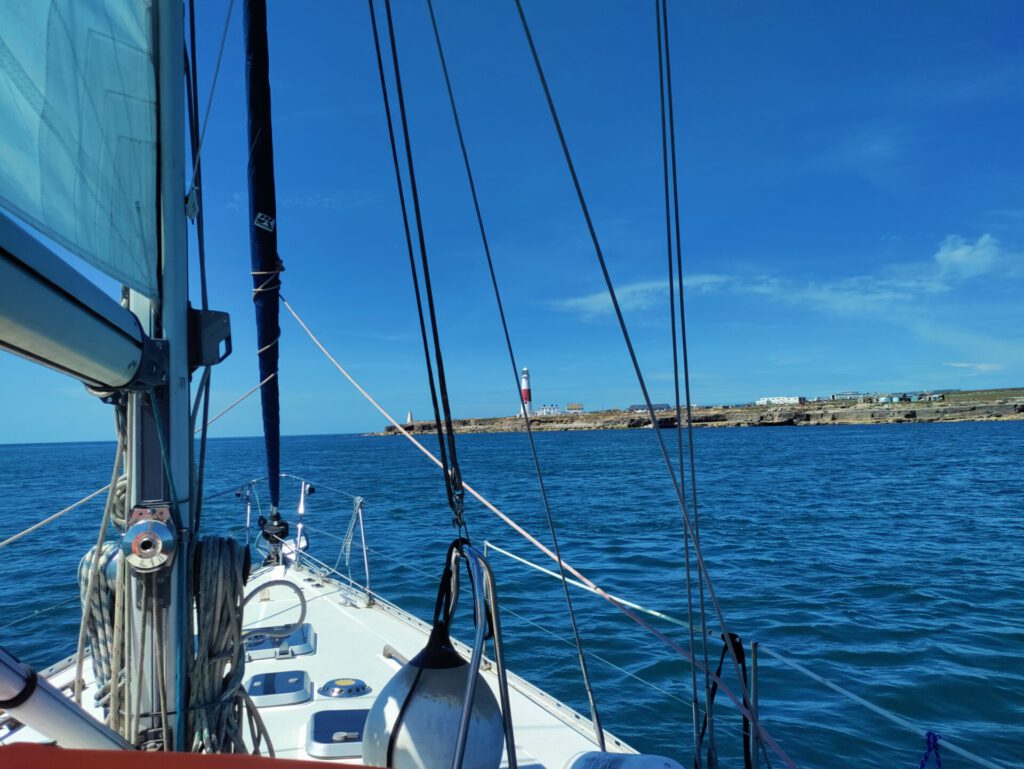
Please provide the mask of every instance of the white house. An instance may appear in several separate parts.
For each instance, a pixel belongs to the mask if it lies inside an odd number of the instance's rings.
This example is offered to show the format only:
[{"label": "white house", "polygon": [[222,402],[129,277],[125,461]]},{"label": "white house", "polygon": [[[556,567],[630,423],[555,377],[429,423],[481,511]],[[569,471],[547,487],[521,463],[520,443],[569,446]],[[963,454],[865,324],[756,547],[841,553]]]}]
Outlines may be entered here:
[{"label": "white house", "polygon": [[763,397],[756,400],[754,404],[760,406],[771,405],[797,405],[806,403],[806,398],[802,396],[774,396],[770,397]]}]

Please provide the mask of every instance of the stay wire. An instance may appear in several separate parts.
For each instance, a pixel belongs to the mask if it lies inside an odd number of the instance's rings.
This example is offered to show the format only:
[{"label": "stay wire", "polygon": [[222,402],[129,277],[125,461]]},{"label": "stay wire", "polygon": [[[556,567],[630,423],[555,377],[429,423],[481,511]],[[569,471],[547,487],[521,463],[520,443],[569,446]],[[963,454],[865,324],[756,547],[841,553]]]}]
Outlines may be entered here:
[{"label": "stay wire", "polygon": [[[665,211],[666,237],[672,352],[678,457],[678,465],[681,473],[684,465],[677,337],[674,288],[673,241],[671,219],[668,135],[671,122],[667,122],[665,90],[665,59],[663,53],[663,33],[662,0],[655,0],[660,105]],[[692,658],[696,658],[696,642],[693,619],[694,607],[690,555],[690,536],[684,526],[684,553],[689,641],[689,651]],[[693,737],[696,769],[700,769],[701,764],[698,687],[696,666],[691,665]],[[714,731],[709,702],[708,661],[706,647],[706,635],[702,633],[704,652],[705,686],[705,712],[708,713],[710,734],[709,741],[713,742]],[[705,626],[702,616],[701,627]],[[674,160],[674,145],[673,141],[673,164]]]},{"label": "stay wire", "polygon": [[466,171],[468,183],[485,255],[513,375],[514,385],[521,404],[521,413],[528,440],[554,551],[557,557],[562,585],[596,737],[600,750],[606,750],[604,735],[590,679],[587,663],[562,560],[555,526],[534,437],[518,380],[519,369],[516,360],[505,313],[474,179],[437,22],[432,0],[426,0],[459,144]]},{"label": "stay wire", "polygon": [[452,508],[452,498],[449,484],[448,455],[441,429],[441,417],[435,382],[417,269],[415,259],[415,253],[409,221],[409,217],[403,182],[385,73],[374,4],[374,0],[368,0],[372,28],[393,163],[394,167],[411,274],[416,302],[425,362],[435,424],[438,428],[437,432],[442,472],[445,479],[447,500]]},{"label": "stay wire", "polygon": [[[683,293],[683,249],[679,221],[679,177],[676,147],[676,117],[672,85],[672,58],[669,43],[669,0],[662,0],[662,28],[665,39],[665,66],[666,90],[669,106],[669,139],[671,150],[673,215],[676,237],[676,272],[678,277],[680,338],[683,355],[683,385],[686,397],[686,436],[689,454],[690,492],[690,505],[693,515],[693,545],[696,552],[700,553],[700,516],[697,504],[697,478],[695,454],[693,440],[693,401],[690,395],[690,374],[689,347],[686,340],[686,306]],[[701,628],[708,628],[705,596],[705,574],[698,569],[697,576]],[[711,680],[708,674],[708,634],[701,634],[701,643],[705,665],[705,697],[711,692]],[[676,397],[676,421],[677,433],[679,426],[679,394],[677,390]],[[712,721],[709,730],[709,739],[714,740],[715,726]],[[683,468],[681,463],[678,471],[682,476]]]},{"label": "stay wire", "polygon": [[[200,147],[201,139],[198,121],[198,86],[195,0],[190,0],[188,5],[190,50],[188,58],[188,114],[191,150],[194,163],[192,187],[196,203],[195,221],[202,311],[209,310],[205,244],[205,231]],[[193,532],[199,530],[203,499],[202,492],[204,483],[209,417],[211,381],[211,366],[206,366],[199,394],[203,404],[203,409],[194,492]],[[191,428],[195,431],[195,417]]]},{"label": "stay wire", "polygon": [[[683,513],[682,520],[686,529],[690,529],[690,523],[686,514],[685,498],[670,458],[663,436],[657,426],[657,419],[645,380],[628,331],[586,201],[553,100],[520,0],[514,0],[554,125],[589,233],[636,377],[642,392],[658,445],[673,485],[676,497]],[[698,566],[707,580],[708,593],[723,633],[728,635],[728,629],[699,547],[695,540],[695,556]],[[742,679],[740,665],[734,650],[730,647],[730,656],[745,699],[748,695],[747,688]]]},{"label": "stay wire", "polygon": [[[446,493],[456,526],[461,530],[465,529],[463,510],[465,493],[458,462],[454,430],[452,420],[431,281],[419,195],[415,174],[408,119],[405,103],[390,0],[384,0],[385,11],[394,72],[395,86],[405,150],[413,212],[417,235],[424,288],[426,296],[432,336],[437,377],[437,390],[439,394],[444,423],[443,429],[439,418],[437,422],[439,442],[444,443],[446,434],[448,456],[448,466],[444,469]],[[422,304],[418,302],[418,307],[422,316]],[[376,41],[376,24],[374,20],[375,39]],[[436,396],[432,386],[432,398]]]},{"label": "stay wire", "polygon": [[[198,139],[198,144],[194,155],[193,176],[193,186],[197,185],[198,179],[197,175],[199,160],[206,131],[209,125],[209,120],[224,52],[235,0],[229,0],[228,7],[225,18],[212,80],[201,129]],[[195,106],[198,107],[198,99]]]}]

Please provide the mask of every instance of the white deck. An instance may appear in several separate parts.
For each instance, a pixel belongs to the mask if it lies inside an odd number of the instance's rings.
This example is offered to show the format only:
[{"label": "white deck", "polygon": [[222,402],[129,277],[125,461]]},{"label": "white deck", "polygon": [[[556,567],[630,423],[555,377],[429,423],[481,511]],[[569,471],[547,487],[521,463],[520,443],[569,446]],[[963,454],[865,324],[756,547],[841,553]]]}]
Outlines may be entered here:
[{"label": "white deck", "polygon": [[[305,750],[308,721],[316,710],[367,709],[401,663],[383,655],[387,645],[404,658],[411,658],[425,645],[430,626],[378,597],[369,607],[364,593],[299,567],[277,567],[255,571],[246,588],[247,594],[261,589],[262,584],[273,579],[287,579],[301,588],[307,604],[306,620],[317,634],[313,653],[291,657],[250,660],[246,665],[245,681],[257,673],[306,671],[313,682],[314,698],[303,703],[263,707],[259,711],[269,731],[277,757],[315,761],[331,761],[311,756]],[[510,672],[509,684],[518,766],[560,769],[577,753],[597,750],[591,721]],[[293,590],[272,586],[248,604],[245,616],[245,628],[293,624],[299,617],[298,603]],[[327,698],[315,691],[327,681],[339,678],[361,678],[370,688],[369,694],[345,699]],[[50,681],[60,687],[73,679],[73,667],[67,660],[51,669]],[[18,741],[44,741],[43,736],[25,727],[5,737],[0,736],[0,744]],[[635,753],[633,749],[606,732],[607,749],[612,752]],[[492,665],[482,675],[497,697],[497,675]],[[91,665],[85,665],[87,687],[92,681]],[[87,688],[82,702],[91,704],[92,694]],[[359,757],[337,759],[358,764]],[[468,659],[469,648],[457,644]]]}]

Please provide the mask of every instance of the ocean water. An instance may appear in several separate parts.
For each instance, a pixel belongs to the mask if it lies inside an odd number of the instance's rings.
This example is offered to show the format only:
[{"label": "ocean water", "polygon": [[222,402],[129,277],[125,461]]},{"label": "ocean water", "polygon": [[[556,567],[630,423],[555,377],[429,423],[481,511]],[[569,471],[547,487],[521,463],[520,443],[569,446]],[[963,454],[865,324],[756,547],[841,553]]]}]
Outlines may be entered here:
[{"label": "ocean water", "polygon": [[[1000,765],[1021,766],[1024,742],[1024,422],[698,430],[695,435],[703,552],[730,630],[801,663],[823,677]],[[537,434],[563,556],[609,592],[685,619],[687,606],[680,513],[651,431]],[[343,536],[352,502],[331,488],[363,496],[374,590],[426,619],[431,610],[447,541],[453,536],[439,471],[400,437],[317,436],[284,438],[282,469],[323,485],[309,500],[306,521],[312,527]],[[691,762],[690,665],[597,596],[576,590],[573,599],[590,662],[595,693],[604,726],[642,750],[667,754]],[[761,653],[759,683],[762,723],[799,766],[867,766],[916,767],[925,746],[923,740]],[[0,644],[39,667],[73,652],[78,619],[74,603],[19,623],[20,618],[76,596],[74,565],[96,536],[100,500],[0,552]],[[494,553],[509,666],[584,713],[586,705],[559,583]],[[0,540],[108,482],[113,443],[0,446]],[[545,542],[549,541],[524,434],[459,436],[460,461],[467,481]],[[260,438],[211,440],[206,486],[211,494],[264,475]],[[541,564],[546,558],[472,500],[466,514],[475,543],[488,540]],[[719,694],[714,728],[724,766],[740,766],[740,720],[728,700]],[[206,503],[205,532],[240,532],[245,508],[227,492]],[[339,546],[335,539],[313,532],[312,553],[333,565]],[[294,512],[298,484],[283,483],[283,508]],[[688,643],[684,629],[654,622],[682,646]],[[947,769],[971,764],[947,751],[942,758]],[[717,664],[721,642],[713,641],[708,653]],[[361,576],[357,547],[353,553],[353,575]],[[727,663],[725,681],[736,683]]]}]

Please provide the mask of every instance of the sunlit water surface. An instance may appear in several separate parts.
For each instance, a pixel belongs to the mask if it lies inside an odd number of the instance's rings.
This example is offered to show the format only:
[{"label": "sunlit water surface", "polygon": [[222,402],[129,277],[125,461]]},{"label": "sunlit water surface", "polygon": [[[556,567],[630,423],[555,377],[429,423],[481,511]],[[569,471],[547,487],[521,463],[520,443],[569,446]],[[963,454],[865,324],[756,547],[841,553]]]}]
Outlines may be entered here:
[{"label": "sunlit water surface", "polygon": [[[993,761],[1019,767],[1024,746],[1024,422],[971,424],[704,430],[695,432],[702,550],[730,630],[799,661],[824,677]],[[536,436],[564,556],[607,591],[684,619],[687,605],[680,513],[651,430],[542,434]],[[451,530],[440,473],[400,437],[318,436],[284,438],[283,469],[324,485],[308,502],[307,523],[343,535],[351,513],[351,501],[325,486],[365,497],[372,581],[377,592],[428,619]],[[691,763],[690,665],[595,595],[574,590],[574,600],[587,649],[597,702],[606,727],[641,750],[666,753]],[[759,689],[763,724],[799,765],[915,767],[925,741],[761,654]],[[95,538],[102,504],[101,499],[1,552],[0,644],[39,667],[72,652],[79,620],[74,603],[12,626],[17,619],[74,596],[76,561]],[[510,667],[576,708],[588,712],[559,583],[494,553]],[[1,539],[96,489],[109,480],[114,444],[0,445]],[[459,436],[460,457],[466,480],[547,543],[549,538],[524,434]],[[263,475],[261,438],[211,440],[206,489],[214,493]],[[473,501],[466,514],[474,541],[489,540],[540,563],[545,557]],[[244,507],[230,492],[208,501],[203,523],[205,532],[237,532],[244,522]],[[715,727],[723,765],[739,766],[739,720],[725,696],[719,695]],[[339,542],[313,532],[312,553],[333,565]],[[677,626],[655,623],[685,648],[688,634]],[[286,482],[283,506],[293,513],[299,489]],[[946,751],[946,769],[969,764]],[[708,652],[716,664],[721,644],[715,640]]]}]

